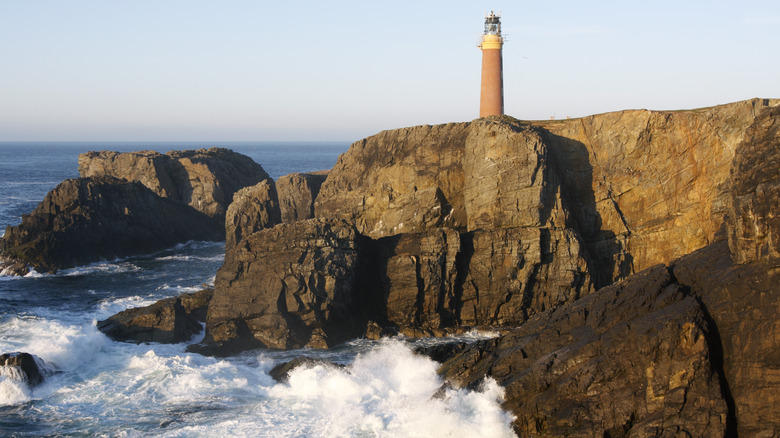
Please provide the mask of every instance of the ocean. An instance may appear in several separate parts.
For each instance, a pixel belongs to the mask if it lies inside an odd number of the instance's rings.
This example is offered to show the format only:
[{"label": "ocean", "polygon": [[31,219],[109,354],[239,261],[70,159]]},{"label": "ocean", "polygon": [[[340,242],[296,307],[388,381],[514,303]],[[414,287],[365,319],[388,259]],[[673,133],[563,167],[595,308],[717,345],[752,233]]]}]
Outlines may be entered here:
[{"label": "ocean", "polygon": [[[290,351],[253,350],[232,358],[213,358],[185,352],[186,345],[200,341],[202,334],[185,343],[169,345],[112,342],[96,329],[96,322],[122,310],[212,285],[224,257],[224,243],[188,242],[154,254],[100,262],[47,275],[33,273],[24,277],[0,276],[0,353],[25,351],[41,357],[50,373],[42,384],[31,389],[0,366],[0,437],[56,436],[101,437],[217,437],[236,436],[269,437],[512,437],[511,415],[500,408],[504,390],[488,378],[478,390],[443,388],[436,362],[412,352],[415,347],[449,340],[392,338],[379,341],[358,339],[328,351],[306,349]],[[77,177],[77,154],[91,150],[176,150],[220,146],[251,156],[275,179],[288,173],[329,169],[348,147],[348,143],[0,143],[0,233],[19,222],[63,179]],[[287,383],[277,383],[267,374],[273,366],[303,354],[348,366],[342,368],[319,366],[294,371]],[[493,335],[474,331],[455,339],[474,340]]]}]

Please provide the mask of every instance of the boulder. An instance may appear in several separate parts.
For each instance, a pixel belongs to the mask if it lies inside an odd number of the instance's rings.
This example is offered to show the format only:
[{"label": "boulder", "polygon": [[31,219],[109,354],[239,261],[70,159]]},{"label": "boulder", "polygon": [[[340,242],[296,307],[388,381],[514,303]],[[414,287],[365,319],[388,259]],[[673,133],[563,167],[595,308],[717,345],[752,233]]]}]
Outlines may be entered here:
[{"label": "boulder", "polygon": [[188,205],[203,213],[222,224],[228,207],[232,201],[234,193],[244,187],[253,185],[270,178],[261,166],[248,157],[224,148],[205,149],[178,151],[171,151],[165,154],[149,151],[122,153],[111,151],[87,152],[79,156],[79,172],[82,177],[103,176],[110,176],[131,181],[139,181],[160,196],[172,199]]},{"label": "boulder", "polygon": [[233,202],[229,205],[226,216],[226,252],[231,250],[237,243],[254,232],[263,229],[272,227],[277,224],[281,223],[281,218],[278,197],[274,182],[269,179],[252,186],[243,188],[234,194]]},{"label": "boulder", "polygon": [[276,186],[279,199],[279,204],[281,211],[281,222],[288,223],[309,219],[314,217],[314,203],[317,197],[321,187],[327,176],[327,172],[318,172],[314,173],[294,173],[280,177],[276,182]]},{"label": "boulder", "polygon": [[46,369],[43,360],[36,356],[25,352],[15,352],[13,353],[7,353],[0,355],[0,375],[27,382],[30,387],[34,387],[44,381],[46,373]]},{"label": "boulder", "polygon": [[16,263],[18,274],[23,274],[28,265],[40,272],[49,272],[97,261],[158,251],[189,240],[206,240],[217,241],[223,238],[224,229],[217,223],[189,206],[158,196],[139,182],[129,182],[111,177],[67,179],[49,193],[30,215],[24,215],[21,225],[8,227],[4,237],[0,242],[0,251],[6,259]]},{"label": "boulder", "polygon": [[202,328],[199,321],[205,321],[206,308],[213,292],[210,288],[199,292],[161,300],[149,306],[125,310],[97,323],[97,328],[112,339],[118,341],[142,343],[146,342],[169,343],[187,342],[192,336],[201,332]]},{"label": "boulder", "polygon": [[748,130],[743,141],[737,150],[730,173],[731,181],[731,191],[728,206],[729,245],[736,261],[742,263],[763,260],[776,264],[780,263],[780,107],[773,107],[763,111]]},{"label": "boulder", "polygon": [[720,436],[726,436],[729,410],[720,382],[721,370],[713,364],[712,327],[697,300],[676,283],[665,266],[657,266],[556,309],[536,314],[520,327],[500,337],[471,344],[454,353],[446,350],[440,353],[446,361],[439,370],[450,381],[461,386],[477,388],[487,375],[506,388],[504,406],[515,416],[514,427],[519,436]]}]

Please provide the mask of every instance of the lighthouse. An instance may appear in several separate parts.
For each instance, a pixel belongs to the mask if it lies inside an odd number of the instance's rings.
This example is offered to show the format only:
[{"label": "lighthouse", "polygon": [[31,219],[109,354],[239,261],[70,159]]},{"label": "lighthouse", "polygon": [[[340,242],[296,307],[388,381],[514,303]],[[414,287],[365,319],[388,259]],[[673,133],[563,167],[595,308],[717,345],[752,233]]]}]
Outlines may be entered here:
[{"label": "lighthouse", "polygon": [[480,118],[492,115],[500,115],[504,114],[503,91],[502,56],[502,46],[504,41],[501,32],[500,14],[496,15],[492,11],[485,18],[484,31],[479,46],[482,52],[482,63],[480,109]]}]

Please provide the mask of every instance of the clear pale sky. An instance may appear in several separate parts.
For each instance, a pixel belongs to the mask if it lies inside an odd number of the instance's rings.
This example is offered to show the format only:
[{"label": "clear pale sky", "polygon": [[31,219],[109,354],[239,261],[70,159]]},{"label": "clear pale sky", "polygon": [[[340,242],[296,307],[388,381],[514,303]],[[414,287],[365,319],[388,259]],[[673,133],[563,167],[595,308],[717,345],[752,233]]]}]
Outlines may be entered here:
[{"label": "clear pale sky", "polygon": [[631,108],[678,109],[702,107],[757,97],[780,98],[780,1],[632,1],[413,1],[361,2],[353,1],[147,0],[0,0],[0,141],[36,140],[221,141],[325,140],[354,141],[387,128],[472,120],[478,116],[481,53],[476,46],[486,10],[501,11],[503,29],[508,41],[504,47],[505,113],[525,120],[573,117]]}]

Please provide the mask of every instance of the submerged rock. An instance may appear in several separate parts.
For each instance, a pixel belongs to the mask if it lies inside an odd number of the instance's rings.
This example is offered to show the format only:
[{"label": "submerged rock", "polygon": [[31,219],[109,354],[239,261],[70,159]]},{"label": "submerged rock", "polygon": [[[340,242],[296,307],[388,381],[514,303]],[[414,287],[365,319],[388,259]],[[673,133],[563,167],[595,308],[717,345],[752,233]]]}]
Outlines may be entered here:
[{"label": "submerged rock", "polygon": [[[33,212],[23,216],[21,225],[8,227],[0,243],[0,250],[6,259],[15,263],[17,267],[29,265],[39,272],[49,272],[97,261],[159,251],[190,240],[222,240],[224,231],[220,225],[189,206],[158,196],[139,182],[129,182],[111,177],[67,179],[49,193]],[[16,269],[18,274],[25,274],[24,269]]]},{"label": "submerged rock", "polygon": [[114,340],[119,341],[142,343],[142,342],[175,343],[186,342],[194,335],[202,331],[201,322],[205,322],[206,309],[213,293],[213,289],[205,289],[198,292],[161,300],[149,306],[125,310],[97,323],[97,328],[102,332]]},{"label": "submerged rock", "polygon": [[22,380],[28,383],[30,387],[36,386],[44,381],[46,372],[43,360],[31,354],[23,352],[16,352],[12,353],[7,353],[0,355],[0,374],[18,380]]}]

